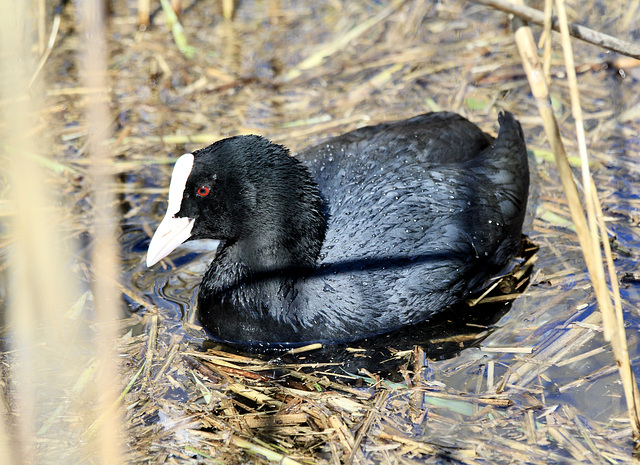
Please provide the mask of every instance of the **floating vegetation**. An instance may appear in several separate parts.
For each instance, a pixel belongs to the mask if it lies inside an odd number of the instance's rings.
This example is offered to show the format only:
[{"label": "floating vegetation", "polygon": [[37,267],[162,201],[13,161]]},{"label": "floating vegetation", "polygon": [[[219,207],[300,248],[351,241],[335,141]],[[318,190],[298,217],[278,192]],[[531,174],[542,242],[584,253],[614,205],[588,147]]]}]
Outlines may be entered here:
[{"label": "floating vegetation", "polygon": [[[285,464],[460,463],[629,463],[633,457],[633,383],[622,383],[609,341],[624,332],[604,327],[582,252],[608,246],[621,278],[618,323],[623,314],[630,366],[638,365],[640,212],[640,109],[639,61],[572,39],[575,78],[567,79],[563,45],[545,13],[521,10],[539,22],[528,45],[548,93],[540,92],[528,82],[509,16],[479,3],[508,8],[499,0],[432,2],[413,0],[402,2],[194,2],[175,14],[166,1],[146,12],[138,29],[134,2],[115,2],[105,27],[107,82],[93,84],[78,72],[78,59],[86,41],[71,4],[51,15],[45,9],[33,12],[34,29],[33,64],[21,81],[32,90],[18,97],[0,93],[3,135],[13,127],[11,110],[40,95],[24,133],[38,144],[2,139],[1,159],[19,156],[43,169],[41,186],[57,195],[44,210],[56,213],[48,223],[75,245],[62,269],[80,283],[59,316],[61,350],[46,338],[18,339],[14,305],[2,333],[4,421],[0,439],[22,437],[21,446],[0,447],[1,463],[37,462],[53,456],[70,463],[106,461],[99,448],[113,413],[121,412],[122,433],[106,431],[112,443],[122,443],[125,463],[280,463]],[[192,303],[207,253],[186,249],[153,273],[143,263],[148,237],[162,214],[171,163],[180,155],[232,134],[258,133],[297,150],[353,128],[433,110],[458,111],[491,133],[499,111],[510,110],[521,121],[531,154],[532,190],[525,230],[531,241],[515,268],[459,308],[412,330],[349,346],[323,347],[316,345],[289,351],[244,351],[208,340],[193,318]],[[579,34],[604,33],[621,40],[623,49],[638,36],[638,1],[568,3],[566,15]],[[95,202],[119,215],[121,280],[116,285],[88,259],[99,231]],[[3,277],[16,268],[14,250],[22,238],[7,226],[19,209],[4,177],[0,177],[0,272]],[[574,222],[576,205],[593,186],[580,178],[572,202],[567,201],[560,182],[579,175],[585,160],[578,149],[586,145],[602,210],[594,203],[593,219]],[[111,397],[100,395],[104,351],[94,351],[92,334],[113,335],[121,362]],[[96,321],[96,280],[115,285],[128,312],[117,324]],[[88,112],[105,103],[110,109],[100,144]],[[557,125],[569,162],[557,162],[553,154],[559,143],[544,133],[549,124]],[[45,354],[29,378],[27,359],[34,347]],[[34,314],[27,326],[47,335],[49,326]],[[601,302],[619,281],[615,276],[597,290]],[[576,233],[591,222],[597,235],[579,241]],[[548,103],[547,121],[536,108],[536,98]],[[0,301],[7,307],[13,289],[2,287]],[[32,398],[39,409],[29,411],[22,400]],[[576,117],[575,90],[579,91],[581,118]],[[95,154],[104,150],[109,158],[97,163]],[[97,199],[95,185],[110,196]]]}]

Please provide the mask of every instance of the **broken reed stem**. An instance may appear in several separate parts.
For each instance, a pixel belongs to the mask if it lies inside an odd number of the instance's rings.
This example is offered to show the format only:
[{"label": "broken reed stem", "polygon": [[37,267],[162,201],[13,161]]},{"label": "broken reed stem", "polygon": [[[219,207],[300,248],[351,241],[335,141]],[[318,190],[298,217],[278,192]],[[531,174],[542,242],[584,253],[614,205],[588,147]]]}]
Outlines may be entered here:
[{"label": "broken reed stem", "polygon": [[49,57],[53,49],[58,33],[60,25],[61,19],[61,15],[57,13],[54,17],[52,28],[46,49],[42,54],[36,69],[31,78],[29,82],[29,88],[32,87],[34,82],[43,68]]},{"label": "broken reed stem", "polygon": [[637,21],[638,16],[636,14],[636,10],[638,10],[640,6],[640,0],[632,0],[628,6],[627,10],[627,14],[625,16],[622,21],[622,31],[629,31],[630,25]]},{"label": "broken reed stem", "polygon": [[233,19],[234,11],[235,7],[234,2],[234,0],[222,0],[222,5],[223,17],[225,20],[229,20]]},{"label": "broken reed stem", "polygon": [[377,401],[372,408],[368,411],[356,436],[354,442],[351,452],[348,458],[345,462],[346,465],[352,464],[357,453],[364,438],[368,433],[373,422],[375,414],[380,412],[389,395],[389,391],[385,390],[379,392]]},{"label": "broken reed stem", "polygon": [[261,456],[268,460],[284,465],[303,465],[299,462],[280,453],[266,448],[241,438],[235,435],[230,438],[230,443],[239,448],[244,450],[249,454]]},{"label": "broken reed stem", "polygon": [[150,22],[150,0],[138,0],[137,4],[138,6],[138,26],[144,29],[149,26]]},{"label": "broken reed stem", "polygon": [[[571,23],[567,23],[571,35],[585,42],[625,55],[640,59],[640,46],[636,44],[621,40],[612,36],[598,32],[586,27]],[[473,2],[494,8],[516,16],[522,20],[540,25],[544,25],[545,19],[544,13],[536,9],[524,6],[521,0],[472,0]],[[552,25],[554,31],[560,31],[559,21],[555,18]]]},{"label": "broken reed stem", "polygon": [[[554,0],[545,0],[544,25],[543,33],[541,37],[541,43],[544,37],[544,40],[543,69],[547,86],[549,86],[551,82],[550,72],[551,68],[552,48],[552,35],[553,13],[553,6]],[[540,43],[539,48],[542,47]]]},{"label": "broken reed stem", "polygon": [[619,327],[623,327],[624,321],[622,310],[622,304],[619,289],[618,281],[616,278],[616,273],[612,255],[611,248],[608,238],[608,234],[604,220],[602,208],[597,196],[597,191],[593,179],[589,181],[593,184],[592,191],[593,198],[596,209],[596,216],[603,244],[612,291],[614,302],[614,306]]},{"label": "broken reed stem", "polygon": [[[558,169],[585,260],[592,282],[605,327],[605,336],[611,343],[624,389],[634,437],[640,439],[640,409],[638,389],[629,360],[623,325],[615,328],[620,319],[614,315],[608,288],[605,281],[601,250],[599,244],[596,228],[595,198],[597,195],[591,183],[580,107],[572,52],[570,46],[564,49],[567,70],[571,92],[573,114],[576,121],[584,175],[586,180],[585,191],[589,222],[587,222],[579,195],[568,163],[567,156],[551,106],[548,89],[531,30],[520,18],[514,18],[515,39],[520,53],[522,62],[541,116],[544,128],[555,156]],[[560,5],[559,10],[563,46],[569,41],[569,31],[564,10]],[[605,234],[602,238],[603,242],[607,240],[605,228]],[[616,278],[615,273],[611,278],[612,283]],[[523,0],[513,0],[520,4]],[[558,0],[557,5],[562,1]]]}]

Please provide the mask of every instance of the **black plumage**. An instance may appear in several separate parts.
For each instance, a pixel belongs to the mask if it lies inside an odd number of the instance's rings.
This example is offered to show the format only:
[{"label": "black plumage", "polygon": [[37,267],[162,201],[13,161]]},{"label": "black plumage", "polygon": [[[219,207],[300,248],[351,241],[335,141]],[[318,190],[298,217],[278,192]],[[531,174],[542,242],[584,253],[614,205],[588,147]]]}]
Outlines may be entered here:
[{"label": "black plumage", "polygon": [[529,176],[525,143],[520,125],[509,112],[499,115],[500,133],[495,140],[461,116],[450,113],[429,113],[406,120],[358,129],[301,152],[295,159],[284,148],[258,136],[236,136],[194,152],[193,166],[186,182],[179,211],[172,216],[194,219],[189,239],[208,238],[223,240],[223,246],[203,278],[198,295],[198,315],[203,325],[218,339],[244,343],[292,343],[351,341],[422,321],[456,303],[506,265],[518,249],[527,200]]}]

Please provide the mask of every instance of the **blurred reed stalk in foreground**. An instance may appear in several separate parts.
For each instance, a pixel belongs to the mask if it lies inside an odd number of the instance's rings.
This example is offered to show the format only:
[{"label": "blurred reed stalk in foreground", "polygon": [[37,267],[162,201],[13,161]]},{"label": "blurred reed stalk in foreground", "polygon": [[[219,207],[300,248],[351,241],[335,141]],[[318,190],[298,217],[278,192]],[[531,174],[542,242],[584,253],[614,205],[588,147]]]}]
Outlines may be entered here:
[{"label": "blurred reed stalk in foreground", "polygon": [[120,442],[122,435],[118,401],[118,376],[115,347],[117,337],[118,305],[120,295],[115,286],[118,274],[115,211],[116,200],[112,189],[114,170],[106,142],[111,121],[108,107],[109,97],[107,77],[107,53],[105,23],[105,2],[86,0],[79,3],[81,27],[85,40],[80,69],[82,82],[90,91],[87,96],[87,110],[88,148],[92,158],[90,174],[93,181],[94,215],[94,241],[92,257],[93,271],[93,284],[97,329],[97,352],[99,371],[96,379],[99,396],[98,410],[100,415],[92,426],[97,428],[96,438],[98,446],[99,462],[105,464],[116,464],[122,462]]},{"label": "blurred reed stalk in foreground", "polygon": [[0,407],[2,415],[0,426],[0,463],[7,465],[25,463],[118,463],[120,459],[118,418],[114,415],[116,380],[114,342],[117,297],[110,288],[116,268],[114,249],[112,204],[107,187],[105,139],[107,125],[105,75],[105,51],[102,18],[96,9],[102,2],[86,1],[82,22],[86,31],[85,56],[80,65],[86,86],[100,90],[89,94],[87,108],[89,148],[95,159],[90,173],[94,182],[95,247],[93,292],[95,304],[95,316],[71,310],[89,294],[72,270],[77,244],[68,237],[73,223],[70,207],[58,191],[66,180],[46,168],[40,157],[51,157],[42,90],[45,86],[40,76],[30,89],[29,84],[37,67],[37,30],[42,21],[35,12],[36,2],[0,0],[0,158],[8,185],[5,190],[10,212],[0,232],[8,236],[3,242],[8,245],[8,309],[4,318],[7,328],[4,351],[10,374]]}]

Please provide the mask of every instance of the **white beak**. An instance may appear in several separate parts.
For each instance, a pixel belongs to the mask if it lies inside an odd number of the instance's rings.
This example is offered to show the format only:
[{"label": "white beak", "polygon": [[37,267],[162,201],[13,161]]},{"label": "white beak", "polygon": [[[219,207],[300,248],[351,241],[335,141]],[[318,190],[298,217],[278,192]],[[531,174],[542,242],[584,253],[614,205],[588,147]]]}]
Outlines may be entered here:
[{"label": "white beak", "polygon": [[180,209],[187,181],[193,167],[195,157],[191,154],[183,154],[176,162],[173,171],[169,189],[169,197],[167,211],[164,217],[153,236],[149,245],[146,262],[149,267],[153,265],[173,251],[177,247],[184,242],[190,237],[195,220],[191,218],[181,217],[176,218],[175,215]]}]

